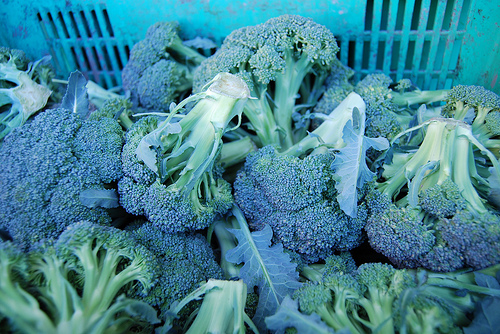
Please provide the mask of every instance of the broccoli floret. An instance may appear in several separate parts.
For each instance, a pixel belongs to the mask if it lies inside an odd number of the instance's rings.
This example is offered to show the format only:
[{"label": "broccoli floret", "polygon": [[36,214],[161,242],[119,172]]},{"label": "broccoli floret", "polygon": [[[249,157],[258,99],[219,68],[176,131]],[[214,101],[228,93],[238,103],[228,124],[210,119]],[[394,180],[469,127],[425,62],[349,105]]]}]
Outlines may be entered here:
[{"label": "broccoli floret", "polygon": [[156,111],[168,111],[171,103],[176,101],[177,97],[184,97],[191,90],[193,79],[193,71],[206,57],[189,47],[184,45],[179,35],[179,24],[175,22],[157,22],[148,28],[145,38],[134,45],[131,51],[129,60],[122,71],[123,88],[126,93],[130,93],[132,101],[139,107]]},{"label": "broccoli floret", "polygon": [[213,56],[202,62],[195,72],[193,90],[198,91],[219,72],[230,72],[238,75],[246,81],[251,91],[251,95],[257,99],[247,101],[243,112],[250,124],[245,128],[259,146],[274,145],[284,150],[291,146],[307,134],[307,128],[293,129],[293,118],[297,113],[302,114],[315,105],[323,90],[323,86],[332,65],[337,62],[335,55],[338,49],[333,33],[323,26],[309,19],[296,15],[282,15],[258,25],[245,27],[236,30],[226,37],[222,45]]},{"label": "broccoli floret", "polygon": [[[178,232],[205,228],[212,224],[217,215],[224,214],[232,205],[231,185],[222,178],[222,170],[218,163],[222,145],[222,136],[228,129],[229,122],[235,117],[241,115],[241,105],[249,96],[248,89],[244,81],[228,73],[218,74],[207,89],[186,99],[173,109],[168,118],[160,122],[152,118],[146,118],[144,122],[138,123],[126,137],[122,158],[125,164],[125,176],[118,184],[121,203],[128,212],[144,214],[149,220],[165,231],[173,231]],[[172,121],[173,116],[188,102],[195,102],[193,108],[177,122]],[[150,172],[144,171],[148,168],[154,172],[154,178]]]},{"label": "broccoli floret", "polygon": [[38,83],[32,79],[36,66],[30,63],[24,68],[25,62],[22,51],[11,50],[7,51],[3,48],[0,66],[0,141],[14,129],[22,125],[35,113],[45,107],[52,92],[48,87]]},{"label": "broccoli floret", "polygon": [[498,265],[476,272],[468,270],[443,273],[438,273],[420,268],[415,270],[397,269],[388,264],[380,263],[365,263],[353,269],[353,261],[347,252],[340,255],[333,255],[322,264],[314,264],[304,267],[300,274],[307,280],[302,287],[295,291],[293,298],[298,301],[300,311],[306,314],[317,314],[333,330],[347,330],[351,333],[370,333],[374,332],[393,333],[461,333],[460,327],[470,324],[468,316],[474,309],[477,302],[488,296],[498,296],[500,292],[495,277],[498,271]]},{"label": "broccoli floret", "polygon": [[120,157],[123,133],[117,121],[111,118],[91,119],[84,120],[77,114],[67,109],[60,108],[43,111],[22,126],[17,128],[5,139],[0,151],[3,167],[0,173],[0,179],[3,189],[0,199],[2,210],[0,217],[0,224],[23,249],[31,249],[44,240],[57,238],[67,225],[76,221],[85,220],[105,225],[111,223],[111,217],[105,209],[118,206],[118,199],[111,183],[118,181],[122,174]]},{"label": "broccoli floret", "polygon": [[[102,226],[87,222],[79,222],[69,226],[52,245],[48,244],[44,248],[29,254],[13,251],[10,245],[0,247],[0,259],[3,279],[0,288],[0,312],[9,319],[15,329],[28,333],[55,333],[68,331],[74,333],[104,333],[110,331],[118,333],[128,332],[134,328],[151,328],[153,324],[158,323],[155,310],[144,302],[124,297],[120,292],[131,284],[135,284],[146,291],[155,284],[156,259],[153,254],[139,244],[126,232],[110,227]],[[17,273],[21,268],[28,277],[30,283],[26,286],[20,285]]]},{"label": "broccoli floret", "polygon": [[326,257],[332,254],[333,250],[347,250],[358,246],[363,239],[362,230],[366,216],[364,206],[360,205],[357,218],[352,218],[341,211],[336,200],[334,173],[329,167],[334,159],[333,155],[328,153],[308,156],[302,159],[289,155],[279,155],[272,146],[267,146],[248,156],[244,168],[240,171],[234,184],[235,192],[235,200],[244,212],[252,228],[260,229],[266,224],[270,224],[276,237],[284,246],[305,256],[311,261]]},{"label": "broccoli floret", "polygon": [[500,96],[489,90],[481,86],[467,85],[455,85],[449,92],[446,99],[446,104],[443,111],[450,116],[458,120],[465,120],[468,115],[470,109],[472,109],[474,113],[472,124],[473,131],[475,131],[484,124],[486,116],[490,111],[500,109]]},{"label": "broccoli floret", "polygon": [[141,289],[135,288],[127,294],[132,297],[141,299],[157,309],[162,316],[168,311],[168,307],[175,301],[183,298],[197,288],[200,283],[209,279],[222,279],[222,270],[216,261],[213,251],[207,241],[201,234],[177,233],[164,233],[150,223],[146,222],[134,228],[127,229],[137,241],[155,255],[159,263],[159,267],[155,270],[159,273],[157,282],[153,288],[144,293]]},{"label": "broccoli floret", "polygon": [[[474,136],[470,126],[459,120],[439,117],[426,122],[427,127],[423,142],[414,149],[393,151],[392,161],[384,164],[382,178],[376,186],[377,190],[373,198],[378,198],[378,202],[372,200],[368,206],[371,211],[365,228],[371,245],[377,251],[387,256],[396,266],[412,268],[420,266],[437,271],[450,271],[465,267],[480,269],[496,263],[500,258],[487,254],[483,246],[485,242],[490,243],[490,250],[498,248],[498,229],[494,230],[495,223],[488,228],[481,222],[489,220],[498,221],[497,213],[486,197],[495,185],[477,174],[480,167],[473,148],[477,147],[480,152],[485,155],[492,165],[490,173],[498,173],[498,161]],[[455,215],[463,227],[452,230],[442,227],[454,219]],[[476,255],[474,261],[466,260],[466,252]],[[459,245],[475,240],[467,250]]]}]

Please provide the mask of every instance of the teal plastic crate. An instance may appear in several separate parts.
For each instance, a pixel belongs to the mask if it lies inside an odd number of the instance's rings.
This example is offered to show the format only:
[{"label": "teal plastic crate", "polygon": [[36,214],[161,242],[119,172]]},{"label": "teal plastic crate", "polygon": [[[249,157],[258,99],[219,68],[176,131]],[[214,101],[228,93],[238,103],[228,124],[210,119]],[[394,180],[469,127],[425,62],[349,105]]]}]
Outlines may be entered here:
[{"label": "teal plastic crate", "polygon": [[337,37],[341,50],[339,54],[341,61],[354,69],[358,79],[367,74],[377,71],[386,73],[394,79],[409,78],[423,89],[448,88],[457,83],[482,85],[500,94],[500,0],[329,0],[305,1],[265,0],[261,1],[191,0],[162,1],[158,0],[82,0],[78,1],[62,0],[29,1],[17,0],[0,0],[0,44],[25,50],[33,60],[51,54],[58,74],[63,78],[77,68],[89,78],[108,88],[121,85],[120,71],[127,62],[129,51],[135,43],[143,38],[148,27],[158,21],[176,20],[180,23],[183,38],[189,39],[198,36],[208,37],[219,43],[233,30],[246,25],[254,25],[281,14],[297,14],[309,17],[331,29]]}]

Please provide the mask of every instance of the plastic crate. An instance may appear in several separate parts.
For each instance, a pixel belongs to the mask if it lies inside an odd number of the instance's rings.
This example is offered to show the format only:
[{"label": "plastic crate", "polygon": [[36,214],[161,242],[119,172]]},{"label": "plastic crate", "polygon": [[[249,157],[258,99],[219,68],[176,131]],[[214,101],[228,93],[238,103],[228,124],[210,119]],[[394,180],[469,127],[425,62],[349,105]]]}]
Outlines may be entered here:
[{"label": "plastic crate", "polygon": [[213,38],[218,44],[233,30],[242,26],[258,24],[272,17],[287,13],[307,16],[330,28],[338,38],[341,61],[356,70],[356,79],[375,71],[382,71],[394,79],[409,78],[423,89],[448,88],[457,83],[482,85],[500,94],[498,75],[500,71],[500,0],[329,0],[305,1],[265,0],[261,1],[193,0],[162,1],[158,0],[47,0],[38,2],[18,0],[1,0],[0,17],[0,44],[25,50],[33,60],[50,53],[58,74],[63,78],[77,68],[91,79],[108,88],[121,85],[120,72],[127,60],[131,47],[144,37],[147,28],[156,21],[177,20],[181,25],[182,37],[187,39],[199,36]]}]

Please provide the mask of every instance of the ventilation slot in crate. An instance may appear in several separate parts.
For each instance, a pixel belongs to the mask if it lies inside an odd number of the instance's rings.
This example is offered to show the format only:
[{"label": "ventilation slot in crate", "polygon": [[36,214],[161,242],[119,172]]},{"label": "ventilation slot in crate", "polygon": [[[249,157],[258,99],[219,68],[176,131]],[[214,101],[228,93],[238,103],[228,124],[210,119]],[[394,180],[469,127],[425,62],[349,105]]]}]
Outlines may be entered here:
[{"label": "ventilation slot in crate", "polygon": [[57,73],[69,73],[77,69],[83,73],[87,78],[106,88],[111,88],[121,85],[121,71],[126,63],[130,49],[130,45],[115,36],[106,8],[100,5],[76,8],[70,10],[54,9],[40,9],[37,14],[38,20],[49,47]]},{"label": "ventilation slot in crate", "polygon": [[415,84],[423,89],[432,89],[449,88],[456,77],[460,51],[472,0],[408,0],[404,1],[388,0],[368,0],[367,3],[364,34],[356,36],[338,36],[341,47],[340,59],[356,71],[356,80],[360,79],[369,73],[378,72],[388,73],[394,81],[404,78],[410,78]]}]

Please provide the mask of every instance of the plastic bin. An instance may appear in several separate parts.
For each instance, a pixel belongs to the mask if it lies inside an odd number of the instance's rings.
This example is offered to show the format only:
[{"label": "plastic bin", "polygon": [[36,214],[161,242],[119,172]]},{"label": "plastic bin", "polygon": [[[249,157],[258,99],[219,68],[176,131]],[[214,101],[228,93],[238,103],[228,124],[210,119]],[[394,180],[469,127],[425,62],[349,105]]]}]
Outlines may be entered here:
[{"label": "plastic bin", "polygon": [[63,78],[77,68],[91,79],[108,88],[121,84],[120,72],[127,60],[129,52],[134,43],[143,38],[148,27],[156,21],[177,20],[181,23],[182,37],[187,39],[199,36],[213,38],[218,44],[231,30],[247,25],[258,24],[272,17],[287,13],[307,16],[330,28],[338,38],[341,61],[354,69],[358,79],[367,73],[382,71],[394,79],[409,78],[423,89],[448,88],[457,83],[482,85],[500,94],[500,0],[319,0],[304,1],[266,0],[262,1],[192,0],[163,1],[159,0],[47,0],[43,1],[1,0],[0,15],[0,44],[25,50],[33,60],[50,53],[58,74]]}]

